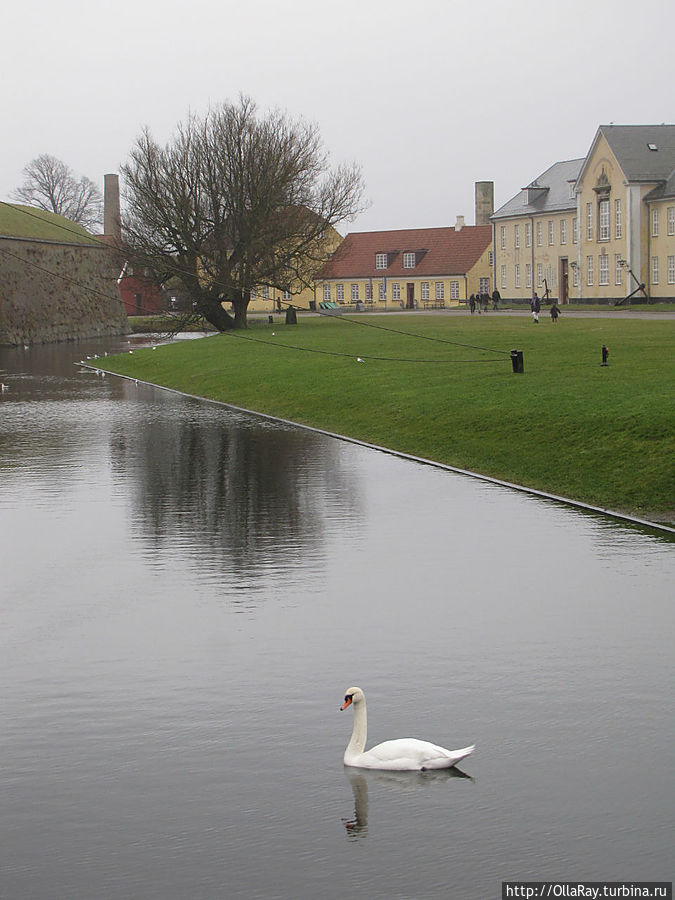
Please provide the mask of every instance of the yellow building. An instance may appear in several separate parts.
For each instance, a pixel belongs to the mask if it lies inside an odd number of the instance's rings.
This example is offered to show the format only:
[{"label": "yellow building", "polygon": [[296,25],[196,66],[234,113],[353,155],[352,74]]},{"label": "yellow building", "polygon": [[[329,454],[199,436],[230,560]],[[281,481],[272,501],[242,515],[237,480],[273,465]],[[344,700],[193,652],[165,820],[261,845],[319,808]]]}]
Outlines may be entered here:
[{"label": "yellow building", "polygon": [[252,291],[248,308],[249,312],[272,312],[288,308],[290,304],[299,309],[311,309],[315,299],[314,276],[317,271],[342,243],[343,239],[336,229],[331,226],[326,230],[323,240],[314,252],[308,253],[297,267],[294,274],[289,273],[288,285],[282,288],[276,286],[264,285],[258,286]]},{"label": "yellow building", "polygon": [[563,303],[570,301],[618,303],[631,296],[675,299],[675,125],[637,126],[600,126],[585,158],[556,163],[492,215],[494,248],[494,280],[504,299],[529,301],[534,291]]},{"label": "yellow building", "polygon": [[651,298],[675,298],[675,125],[633,126],[608,125],[599,127],[579,175],[576,188],[581,239],[577,264],[580,272],[578,296],[582,298],[599,298],[614,301],[627,297],[644,284],[646,294]]},{"label": "yellow building", "polygon": [[575,191],[576,180],[583,163],[583,158],[555,163],[492,215],[494,231],[494,281],[503,299],[529,301],[535,291],[542,297],[547,292],[561,303],[567,302],[570,285],[570,270],[576,264],[578,239],[577,206]]},{"label": "yellow building", "polygon": [[446,227],[351,233],[315,276],[316,304],[328,303],[384,309],[442,308],[457,305],[473,293],[491,291],[491,225],[464,226],[463,217],[458,217],[455,227]]}]

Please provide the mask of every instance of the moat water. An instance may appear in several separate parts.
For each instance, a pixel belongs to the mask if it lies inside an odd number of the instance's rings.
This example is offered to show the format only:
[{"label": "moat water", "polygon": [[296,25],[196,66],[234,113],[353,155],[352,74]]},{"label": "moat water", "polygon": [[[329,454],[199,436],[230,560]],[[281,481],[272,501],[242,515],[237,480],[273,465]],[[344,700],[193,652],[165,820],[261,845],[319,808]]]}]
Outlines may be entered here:
[{"label": "moat water", "polygon": [[[171,393],[80,370],[74,363],[88,355],[127,348],[126,341],[0,350],[0,528],[2,727],[0,731],[0,896],[17,900],[116,898],[455,898],[471,900],[500,897],[502,880],[672,880],[674,747],[673,668],[675,545],[669,536]],[[351,731],[351,711],[338,712],[346,686],[361,685],[368,695],[369,742],[412,735],[450,746],[478,745],[457,773],[396,774],[346,771],[341,759]]]}]

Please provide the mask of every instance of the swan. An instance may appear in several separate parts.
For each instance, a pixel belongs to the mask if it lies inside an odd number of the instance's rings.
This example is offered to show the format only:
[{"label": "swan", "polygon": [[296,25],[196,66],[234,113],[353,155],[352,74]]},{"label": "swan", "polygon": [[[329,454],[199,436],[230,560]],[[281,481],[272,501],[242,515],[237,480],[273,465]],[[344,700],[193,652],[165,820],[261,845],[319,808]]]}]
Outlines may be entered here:
[{"label": "swan", "polygon": [[367,733],[367,719],[365,693],[358,687],[349,687],[345,694],[344,702],[340,709],[344,710],[353,704],[354,710],[353,731],[344,755],[344,764],[352,767],[398,771],[421,771],[450,768],[473,752],[475,745],[456,750],[449,750],[426,741],[410,738],[405,738],[386,741],[365,752]]}]

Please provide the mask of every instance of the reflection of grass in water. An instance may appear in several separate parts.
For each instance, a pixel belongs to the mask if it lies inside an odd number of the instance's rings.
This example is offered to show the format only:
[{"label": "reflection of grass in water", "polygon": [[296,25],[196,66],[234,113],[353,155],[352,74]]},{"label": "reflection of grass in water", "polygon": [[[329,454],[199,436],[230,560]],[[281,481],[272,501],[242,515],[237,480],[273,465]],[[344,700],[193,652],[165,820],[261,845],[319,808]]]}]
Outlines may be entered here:
[{"label": "reflection of grass in water", "polygon": [[[358,317],[359,321],[504,352],[494,353],[351,324],[334,318],[300,318],[298,326],[257,322],[242,334],[217,336],[105,360],[107,369],[148,381],[264,412],[615,510],[673,522],[675,427],[672,400],[675,370],[675,321],[565,318],[565,312],[555,327],[544,313],[538,326],[528,318],[488,316]],[[524,350],[525,374],[513,375],[508,353],[513,348]],[[601,345],[610,346],[609,366],[601,367]],[[282,348],[280,344],[308,350],[348,354],[340,356]],[[388,357],[418,361],[378,361],[372,357]]]}]

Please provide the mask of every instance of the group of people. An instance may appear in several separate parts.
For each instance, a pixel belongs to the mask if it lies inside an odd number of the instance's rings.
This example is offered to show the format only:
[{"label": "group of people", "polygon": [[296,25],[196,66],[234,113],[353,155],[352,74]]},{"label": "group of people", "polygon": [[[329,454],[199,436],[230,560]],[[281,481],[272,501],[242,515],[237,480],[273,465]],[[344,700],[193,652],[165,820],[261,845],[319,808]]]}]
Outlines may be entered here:
[{"label": "group of people", "polygon": [[[536,291],[533,295],[530,305],[534,323],[539,323],[539,314],[541,310],[541,302]],[[553,324],[556,324],[560,313],[560,309],[554,299],[549,310],[551,318]]]},{"label": "group of people", "polygon": [[497,311],[499,307],[499,303],[501,299],[499,291],[496,288],[491,295],[487,292],[482,292],[475,294],[472,293],[469,298],[469,308],[472,315],[477,309],[479,314],[482,312],[487,312],[491,298],[494,310]]},{"label": "group of people", "polygon": [[[495,311],[499,309],[499,302],[502,300],[499,292],[496,288],[491,295],[487,292],[480,292],[475,294],[471,294],[468,301],[471,314],[474,314],[477,309],[479,314],[488,311],[490,300],[492,300],[492,307]],[[541,300],[535,291],[530,304],[534,324],[539,322],[539,314],[541,310]],[[556,324],[561,311],[555,300],[553,300],[549,310],[551,318],[553,324]]]}]

